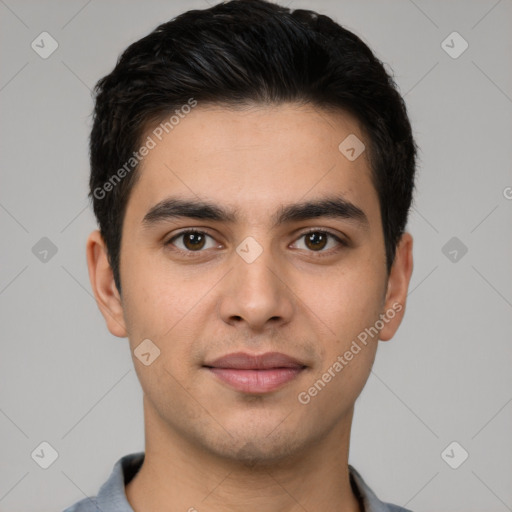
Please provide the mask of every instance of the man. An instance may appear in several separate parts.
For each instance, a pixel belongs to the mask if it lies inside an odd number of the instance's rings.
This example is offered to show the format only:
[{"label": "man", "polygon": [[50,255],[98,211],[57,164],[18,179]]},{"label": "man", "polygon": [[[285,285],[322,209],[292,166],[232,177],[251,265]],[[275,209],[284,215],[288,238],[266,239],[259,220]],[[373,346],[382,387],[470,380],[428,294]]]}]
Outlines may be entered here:
[{"label": "man", "polygon": [[137,374],[144,392],[145,453],[123,456],[96,498],[86,498],[66,511],[93,511],[154,512],[158,511],[373,512],[406,510],[380,501],[348,460],[350,433],[355,402],[369,376],[379,342],[391,339],[402,320],[412,267],[412,237],[405,229],[414,186],[416,147],[404,104],[382,64],[359,38],[324,16],[303,10],[292,10],[261,0],[235,0],[200,11],[190,11],[161,26],[126,50],[112,72],[97,84],[94,124],[91,135],[91,195],[100,230],[92,232],[86,246],[91,284],[110,333],[128,338]]}]

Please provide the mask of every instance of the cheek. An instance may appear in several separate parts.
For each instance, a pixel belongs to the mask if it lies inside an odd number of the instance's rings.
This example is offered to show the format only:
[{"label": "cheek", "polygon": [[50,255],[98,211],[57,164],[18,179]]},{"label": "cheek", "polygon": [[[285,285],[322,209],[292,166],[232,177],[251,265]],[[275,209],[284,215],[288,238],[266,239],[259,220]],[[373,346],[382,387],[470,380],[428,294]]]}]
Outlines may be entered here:
[{"label": "cheek", "polygon": [[[333,401],[349,405],[355,401],[363,389],[371,371],[375,358],[377,347],[377,340],[369,342],[366,346],[356,341],[357,349],[352,343],[342,355],[342,360],[345,363],[340,363],[343,368],[339,373],[332,381],[332,385]],[[352,354],[350,361],[347,357],[349,353]],[[337,374],[333,369],[331,373]]]},{"label": "cheek", "polygon": [[[198,338],[197,334],[201,324],[196,319],[210,317],[213,313],[209,308],[209,302],[204,299],[204,286],[194,286],[179,276],[170,275],[155,265],[136,266],[134,261],[132,272],[128,272],[123,285],[124,290],[123,307],[134,363],[142,382],[145,382],[148,389],[158,388],[167,389],[176,385],[173,376],[180,382],[188,379],[191,366],[183,362],[192,363],[197,359],[195,343]],[[160,351],[158,357],[151,366],[145,367],[136,357],[134,351],[145,338],[151,340]]]},{"label": "cheek", "polygon": [[123,305],[126,322],[129,327],[129,332],[134,335],[159,338],[167,335],[176,323],[185,316],[190,307],[189,302],[194,300],[192,296],[188,301],[187,292],[187,286],[183,286],[177,279],[173,279],[162,269],[161,265],[142,258],[132,257],[127,257],[125,261],[125,271],[123,277]]},{"label": "cheek", "polygon": [[362,271],[342,270],[321,282],[317,280],[313,283],[303,277],[303,283],[301,296],[312,313],[327,327],[332,336],[336,335],[336,349],[357,335],[360,331],[374,324],[381,312],[385,290],[385,281],[382,274],[374,271],[369,267]]}]

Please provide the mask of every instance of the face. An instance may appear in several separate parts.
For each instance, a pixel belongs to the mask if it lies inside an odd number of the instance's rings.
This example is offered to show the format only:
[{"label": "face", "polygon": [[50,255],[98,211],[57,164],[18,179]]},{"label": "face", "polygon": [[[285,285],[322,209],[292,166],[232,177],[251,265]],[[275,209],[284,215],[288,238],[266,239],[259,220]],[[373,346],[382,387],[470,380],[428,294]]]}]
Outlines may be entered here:
[{"label": "face", "polygon": [[115,292],[102,294],[101,287],[114,290],[101,249],[89,247],[90,276],[112,334],[129,337],[132,354],[143,352],[146,365],[134,354],[133,361],[145,395],[145,414],[165,427],[167,433],[214,455],[250,462],[273,461],[304,450],[335,430],[349,428],[353,405],[369,375],[379,339],[390,339],[400,323],[411,268],[410,245],[397,252],[397,261],[388,280],[378,197],[371,178],[366,152],[351,160],[337,147],[350,134],[366,141],[355,120],[344,113],[329,113],[310,107],[291,105],[261,107],[240,111],[199,105],[151,150],[138,170],[141,174],[130,195],[123,226],[120,266],[122,299]]}]

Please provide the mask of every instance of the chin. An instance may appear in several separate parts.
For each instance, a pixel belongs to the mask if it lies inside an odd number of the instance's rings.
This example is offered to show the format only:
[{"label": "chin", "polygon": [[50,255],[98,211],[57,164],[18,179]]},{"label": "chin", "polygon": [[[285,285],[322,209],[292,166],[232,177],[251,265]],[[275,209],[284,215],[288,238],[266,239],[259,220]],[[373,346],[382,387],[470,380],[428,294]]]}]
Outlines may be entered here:
[{"label": "chin", "polygon": [[264,469],[273,467],[277,464],[284,464],[293,460],[299,454],[304,452],[305,448],[311,441],[304,437],[298,438],[296,432],[300,430],[273,432],[269,436],[268,432],[272,432],[271,428],[260,428],[258,432],[254,432],[254,428],[245,430],[241,429],[236,430],[228,429],[232,436],[226,435],[218,440],[202,438],[203,446],[214,455],[232,463],[239,463],[250,469]]}]

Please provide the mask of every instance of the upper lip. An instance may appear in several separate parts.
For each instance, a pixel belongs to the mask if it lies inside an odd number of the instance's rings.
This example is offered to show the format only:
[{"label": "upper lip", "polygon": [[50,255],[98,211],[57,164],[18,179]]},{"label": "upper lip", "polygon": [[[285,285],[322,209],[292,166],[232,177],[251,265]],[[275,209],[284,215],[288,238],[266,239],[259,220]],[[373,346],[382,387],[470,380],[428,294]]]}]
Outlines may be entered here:
[{"label": "upper lip", "polygon": [[238,352],[225,355],[203,365],[209,367],[230,369],[251,370],[260,370],[276,368],[304,368],[306,365],[294,358],[278,352],[269,352],[257,355],[241,352]]}]

